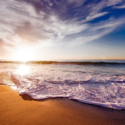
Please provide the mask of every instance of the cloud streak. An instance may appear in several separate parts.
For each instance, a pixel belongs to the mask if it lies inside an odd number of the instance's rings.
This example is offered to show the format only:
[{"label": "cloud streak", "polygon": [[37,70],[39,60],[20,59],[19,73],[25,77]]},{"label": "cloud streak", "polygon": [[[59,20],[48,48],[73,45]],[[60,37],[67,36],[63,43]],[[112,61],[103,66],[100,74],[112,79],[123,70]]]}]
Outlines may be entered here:
[{"label": "cloud streak", "polygon": [[93,41],[102,37],[103,36],[104,36],[112,32],[118,28],[119,27],[123,25],[124,25],[124,24],[125,16],[124,18],[116,19],[118,20],[112,19],[97,23],[96,24],[91,26],[91,25],[89,26],[87,30],[78,37],[76,37],[69,41],[72,41],[72,44],[68,43],[72,46],[75,46],[80,45],[87,42]]},{"label": "cloud streak", "polygon": [[[124,23],[125,17],[123,16],[117,19],[111,17],[110,12],[111,11],[105,8],[110,7],[119,9],[124,8],[125,8],[125,7],[121,5],[122,0],[113,0],[115,1],[108,0],[104,0],[97,2],[93,0],[91,2],[87,2],[87,0],[77,0],[79,1],[73,0],[10,0],[12,1],[5,0],[1,0],[0,3],[0,14],[2,18],[0,20],[0,26],[1,24],[0,33],[0,39],[4,41],[6,43],[6,47],[5,48],[2,41],[1,47],[2,47],[6,50],[10,51],[11,50],[7,48],[9,47],[17,47],[23,45],[36,45],[36,46],[42,43],[43,42],[49,42],[58,44],[63,43],[65,44],[67,42],[68,44],[77,45],[92,41],[97,39],[112,32],[117,28],[120,26],[124,25]],[[110,15],[109,18],[98,20],[101,18],[108,15]],[[120,6],[115,6],[119,4],[120,4]],[[11,44],[12,46],[9,45]]]},{"label": "cloud streak", "polygon": [[125,9],[125,5],[120,5],[122,6],[114,6],[115,9]]}]

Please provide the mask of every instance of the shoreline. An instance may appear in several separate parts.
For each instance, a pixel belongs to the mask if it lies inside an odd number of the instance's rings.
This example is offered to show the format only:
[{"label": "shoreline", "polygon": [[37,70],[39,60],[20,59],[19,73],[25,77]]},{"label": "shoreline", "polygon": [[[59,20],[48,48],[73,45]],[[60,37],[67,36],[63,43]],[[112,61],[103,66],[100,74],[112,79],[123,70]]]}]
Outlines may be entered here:
[{"label": "shoreline", "polygon": [[0,121],[1,125],[13,125],[11,124],[18,125],[22,125],[35,124],[40,125],[38,124],[51,125],[73,125],[84,125],[82,124],[89,125],[112,125],[110,124],[116,125],[121,124],[119,125],[125,124],[125,110],[120,110],[122,111],[111,109],[106,108],[99,106],[82,103],[79,102],[74,100],[70,100],[66,98],[54,98],[42,100],[34,100],[30,97],[26,95],[24,95],[20,96],[19,93],[14,90],[12,90],[9,86],[5,85],[0,85]]}]

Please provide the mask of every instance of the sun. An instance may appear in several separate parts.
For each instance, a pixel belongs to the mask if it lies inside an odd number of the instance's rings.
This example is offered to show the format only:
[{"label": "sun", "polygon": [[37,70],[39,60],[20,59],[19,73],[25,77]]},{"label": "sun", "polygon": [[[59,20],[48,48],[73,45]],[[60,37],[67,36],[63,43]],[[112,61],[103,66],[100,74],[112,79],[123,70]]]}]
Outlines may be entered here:
[{"label": "sun", "polygon": [[32,48],[28,47],[22,47],[18,49],[16,53],[15,60],[24,62],[28,61],[33,60],[33,53],[34,53]]}]

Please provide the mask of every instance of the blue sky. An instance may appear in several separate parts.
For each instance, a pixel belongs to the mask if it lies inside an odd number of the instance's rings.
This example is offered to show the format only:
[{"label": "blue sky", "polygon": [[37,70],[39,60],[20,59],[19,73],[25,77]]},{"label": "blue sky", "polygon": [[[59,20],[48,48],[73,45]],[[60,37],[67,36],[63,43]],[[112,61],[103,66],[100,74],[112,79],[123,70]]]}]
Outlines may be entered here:
[{"label": "blue sky", "polygon": [[23,60],[24,56],[28,60],[49,60],[72,59],[125,59],[125,0],[8,0],[0,0],[0,13],[1,17],[0,22],[0,59]]}]

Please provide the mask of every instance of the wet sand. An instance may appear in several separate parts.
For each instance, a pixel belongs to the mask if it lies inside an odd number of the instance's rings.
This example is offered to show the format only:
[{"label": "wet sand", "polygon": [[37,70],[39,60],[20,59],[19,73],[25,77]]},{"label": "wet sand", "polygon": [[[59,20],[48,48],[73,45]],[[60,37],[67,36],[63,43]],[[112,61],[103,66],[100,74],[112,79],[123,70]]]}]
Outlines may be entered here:
[{"label": "wet sand", "polygon": [[63,98],[49,99],[36,101],[26,95],[20,96],[19,93],[13,90],[8,86],[4,85],[0,85],[0,125],[50,125],[125,125],[125,110],[120,111],[116,110],[109,109],[97,106],[81,103],[76,101],[70,100],[67,98]]}]

